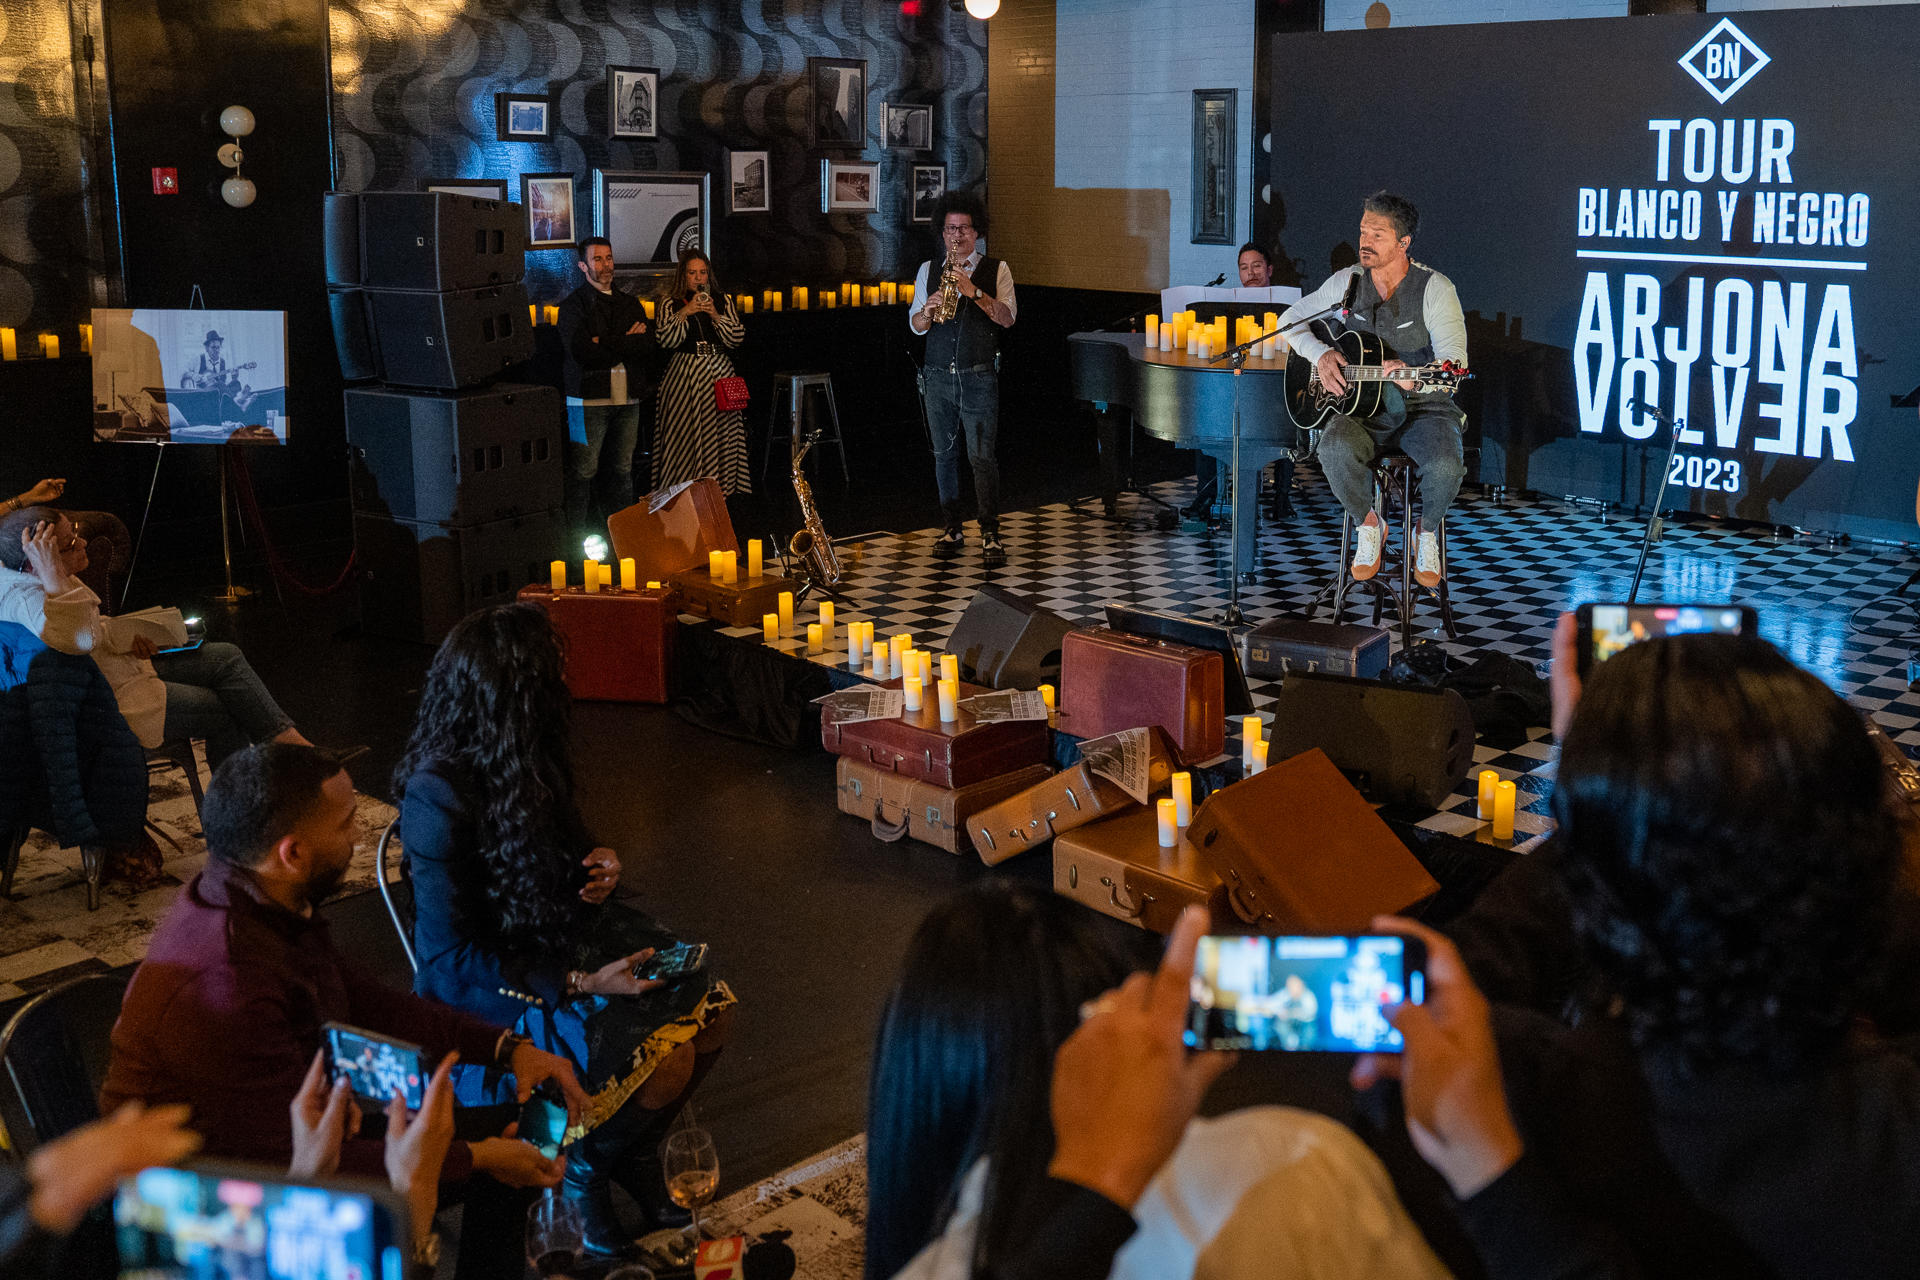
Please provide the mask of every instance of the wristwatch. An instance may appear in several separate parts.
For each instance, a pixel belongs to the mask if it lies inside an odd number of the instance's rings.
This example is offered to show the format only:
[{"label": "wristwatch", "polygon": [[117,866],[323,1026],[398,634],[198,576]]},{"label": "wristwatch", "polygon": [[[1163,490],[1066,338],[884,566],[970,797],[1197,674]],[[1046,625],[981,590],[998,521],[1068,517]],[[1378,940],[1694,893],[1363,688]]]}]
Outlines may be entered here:
[{"label": "wristwatch", "polygon": [[499,1069],[510,1070],[513,1056],[520,1046],[531,1044],[531,1038],[508,1031],[503,1033],[497,1045],[494,1066]]}]

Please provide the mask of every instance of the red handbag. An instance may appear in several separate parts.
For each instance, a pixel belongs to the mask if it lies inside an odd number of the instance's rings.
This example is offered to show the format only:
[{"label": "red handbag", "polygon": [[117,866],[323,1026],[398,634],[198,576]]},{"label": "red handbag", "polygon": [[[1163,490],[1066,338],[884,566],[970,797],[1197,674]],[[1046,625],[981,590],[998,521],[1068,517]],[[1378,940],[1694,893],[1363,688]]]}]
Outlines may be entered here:
[{"label": "red handbag", "polygon": [[749,400],[748,384],[744,378],[738,375],[716,379],[713,385],[716,410],[723,413],[742,411],[748,406]]}]

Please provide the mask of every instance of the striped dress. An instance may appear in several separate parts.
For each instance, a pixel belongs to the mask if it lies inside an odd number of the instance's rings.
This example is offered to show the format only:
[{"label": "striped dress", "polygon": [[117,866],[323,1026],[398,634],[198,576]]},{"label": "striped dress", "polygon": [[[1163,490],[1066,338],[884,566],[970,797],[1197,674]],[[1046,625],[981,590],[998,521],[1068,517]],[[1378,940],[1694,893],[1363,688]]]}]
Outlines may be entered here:
[{"label": "striped dress", "polygon": [[[743,412],[720,413],[715,406],[713,382],[737,373],[725,350],[740,347],[745,329],[729,298],[715,295],[716,317],[701,315],[665,321],[656,329],[659,346],[672,353],[659,389],[652,487],[657,490],[697,478],[714,477],[727,495],[751,491],[750,466]],[[714,344],[713,355],[696,355],[693,344],[704,341]]]}]

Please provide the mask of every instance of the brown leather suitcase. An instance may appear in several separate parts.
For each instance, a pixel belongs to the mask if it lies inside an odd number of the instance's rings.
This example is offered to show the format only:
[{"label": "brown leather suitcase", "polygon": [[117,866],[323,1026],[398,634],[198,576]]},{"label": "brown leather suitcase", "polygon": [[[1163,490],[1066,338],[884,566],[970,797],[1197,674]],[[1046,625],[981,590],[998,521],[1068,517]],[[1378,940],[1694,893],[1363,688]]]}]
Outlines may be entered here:
[{"label": "brown leather suitcase", "polygon": [[[919,711],[904,712],[900,718],[831,724],[822,719],[822,743],[829,752],[908,778],[930,782],[942,788],[962,788],[1036,764],[1046,764],[1050,758],[1049,728],[1045,721],[1000,721],[980,724],[962,707],[956,721],[942,723],[939,718],[937,698],[928,695]],[[989,690],[963,683],[958,689],[961,700]]]},{"label": "brown leather suitcase", "polygon": [[519,591],[517,599],[542,605],[565,645],[565,681],[574,699],[654,703],[669,702],[669,683],[673,665],[675,640],[679,630],[677,593],[671,587],[631,591],[603,588],[591,594],[576,586],[555,593],[548,585],[530,584]]},{"label": "brown leather suitcase", "polygon": [[1084,739],[1143,725],[1156,725],[1167,732],[1182,763],[1201,763],[1221,755],[1225,745],[1224,666],[1220,653],[1099,629],[1070,632],[1063,642],[1060,699],[1060,729]]},{"label": "brown leather suitcase", "polygon": [[939,788],[842,757],[836,763],[838,806],[843,813],[869,820],[876,838],[890,843],[906,836],[958,854],[972,850],[969,828],[975,812],[1049,777],[1050,767],[1040,763],[959,789]]},{"label": "brown leather suitcase", "polygon": [[1176,847],[1165,850],[1158,845],[1158,817],[1153,807],[1137,806],[1132,810],[1060,835],[1053,842],[1053,891],[1109,916],[1160,933],[1170,932],[1180,913],[1190,904],[1207,906],[1217,923],[1233,920],[1224,885],[1183,831]]},{"label": "brown leather suitcase", "polygon": [[1367,932],[1375,914],[1401,912],[1439,890],[1435,880],[1324,753],[1315,748],[1270,766],[1265,771],[1215,792],[1200,805],[1186,834],[1227,887],[1230,908],[1241,921],[1262,933]]},{"label": "brown leather suitcase", "polygon": [[745,570],[745,552],[739,547],[718,481],[704,477],[685,486],[657,512],[648,511],[655,494],[644,495],[635,505],[609,516],[608,529],[615,562],[623,558],[635,559],[639,581],[664,580],[695,567],[705,570],[710,550],[737,551],[740,555],[742,576]]},{"label": "brown leather suitcase", "polygon": [[[994,866],[1038,846],[1060,834],[1141,806],[1120,786],[1093,773],[1085,760],[974,815],[968,824],[973,846],[985,864]],[[1174,769],[1172,746],[1163,731],[1151,728],[1153,742],[1149,767],[1149,795],[1166,786]]]},{"label": "brown leather suitcase", "polygon": [[[761,628],[765,614],[778,612],[778,597],[783,592],[798,592],[800,584],[796,580],[780,576],[744,577],[744,565],[739,580],[733,585],[712,581],[704,562],[700,567],[674,575],[669,581],[680,591],[682,607],[686,612],[713,619],[727,626]],[[803,637],[805,625],[796,612],[796,626]]]}]

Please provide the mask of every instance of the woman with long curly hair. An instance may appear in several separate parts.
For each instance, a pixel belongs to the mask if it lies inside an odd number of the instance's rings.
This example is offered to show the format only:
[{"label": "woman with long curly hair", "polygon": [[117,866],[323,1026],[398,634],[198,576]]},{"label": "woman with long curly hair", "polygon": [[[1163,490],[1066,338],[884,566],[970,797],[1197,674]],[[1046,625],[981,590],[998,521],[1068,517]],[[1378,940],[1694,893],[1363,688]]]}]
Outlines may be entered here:
[{"label": "woman with long curly hair", "polygon": [[[668,1203],[655,1151],[667,1128],[720,1049],[735,998],[725,983],[698,974],[670,983],[635,978],[634,965],[678,940],[649,916],[609,899],[621,876],[619,856],[592,837],[574,803],[569,728],[571,706],[558,639],[538,606],[517,603],[480,611],[459,622],[442,644],[426,677],[416,725],[395,775],[403,844],[414,887],[416,991],[528,1036],[539,1047],[570,1058],[593,1099],[583,1135],[570,1145],[562,1193],[581,1205],[590,1253],[618,1253],[632,1239],[618,1227],[609,1182],[620,1181],[657,1227],[687,1220]],[[492,1101],[487,1080],[469,1078],[461,1091],[466,1102]]]}]

